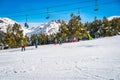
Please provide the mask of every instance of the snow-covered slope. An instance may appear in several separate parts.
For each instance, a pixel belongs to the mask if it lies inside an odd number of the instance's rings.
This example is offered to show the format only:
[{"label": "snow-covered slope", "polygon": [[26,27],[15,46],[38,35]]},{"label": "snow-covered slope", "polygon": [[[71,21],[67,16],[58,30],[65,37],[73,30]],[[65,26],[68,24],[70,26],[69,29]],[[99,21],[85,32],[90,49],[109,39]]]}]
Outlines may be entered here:
[{"label": "snow-covered slope", "polygon": [[70,43],[59,45],[50,45],[38,46],[37,50],[34,46],[30,47],[26,47],[26,51],[22,52],[21,52],[20,48],[16,49],[14,49],[4,50],[0,51],[0,80],[120,80],[120,36],[113,36],[115,37],[110,37],[98,39],[87,41],[82,41],[75,43]]},{"label": "snow-covered slope", "polygon": [[111,16],[109,17],[108,18],[109,22],[110,21],[115,18],[120,18],[120,16]]},{"label": "snow-covered slope", "polygon": [[0,18],[0,29],[1,31],[6,32],[7,26],[8,28],[8,25],[12,26],[14,24],[18,22],[12,20],[8,18]]}]

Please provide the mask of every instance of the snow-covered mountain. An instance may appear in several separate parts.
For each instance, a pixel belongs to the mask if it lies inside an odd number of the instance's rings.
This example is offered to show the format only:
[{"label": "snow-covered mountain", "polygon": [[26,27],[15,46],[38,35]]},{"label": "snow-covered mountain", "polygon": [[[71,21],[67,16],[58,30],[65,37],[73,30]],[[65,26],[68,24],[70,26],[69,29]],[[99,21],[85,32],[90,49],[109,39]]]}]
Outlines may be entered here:
[{"label": "snow-covered mountain", "polygon": [[109,16],[111,17],[106,18],[110,21],[115,18],[120,18],[120,16]]},{"label": "snow-covered mountain", "polygon": [[[58,31],[59,33],[59,28],[61,24],[60,22],[56,20],[53,20],[47,23],[39,23],[41,24],[37,26],[33,26],[29,25],[29,24],[28,22],[29,28],[24,27],[24,25],[20,25],[23,27],[21,27],[23,31],[24,35],[31,36],[33,34],[47,34],[45,35],[56,34]],[[21,24],[17,22],[8,18],[0,18],[0,30],[4,32],[6,32],[6,30],[8,26],[9,25],[13,25],[15,23]],[[108,17],[108,19],[109,21],[113,19],[114,18],[120,18],[120,16],[110,16],[112,17]]]},{"label": "snow-covered mountain", "polygon": [[9,24],[11,26],[16,23],[17,23],[17,22],[8,18],[0,18],[0,29],[1,31],[6,32],[6,30]]},{"label": "snow-covered mountain", "polygon": [[59,31],[60,23],[59,21],[54,20],[52,21],[51,21],[47,23],[43,23],[36,27],[33,27],[25,28],[24,31],[29,30],[29,32],[26,32],[26,35],[31,36],[29,35],[36,34],[45,34],[50,35],[51,34],[55,34]]},{"label": "snow-covered mountain", "polygon": [[[28,28],[27,28],[22,25],[21,26],[21,27],[23,31],[24,35],[28,35],[29,36],[33,34],[45,34],[49,35],[52,34],[56,34],[59,30],[60,22],[56,20],[52,20],[54,21],[51,21],[47,23],[42,23],[38,26],[31,26]],[[21,24],[17,22],[8,18],[0,18],[0,30],[4,32],[6,32],[6,30],[9,24],[11,26],[16,23]]]}]

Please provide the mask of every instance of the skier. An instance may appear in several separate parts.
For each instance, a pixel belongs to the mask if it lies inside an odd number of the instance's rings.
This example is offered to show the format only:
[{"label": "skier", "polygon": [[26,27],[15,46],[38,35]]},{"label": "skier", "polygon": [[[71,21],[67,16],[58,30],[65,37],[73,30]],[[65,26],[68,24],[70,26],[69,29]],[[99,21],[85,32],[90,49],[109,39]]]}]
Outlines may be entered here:
[{"label": "skier", "polygon": [[92,38],[90,34],[88,34],[88,39],[91,40],[92,40]]},{"label": "skier", "polygon": [[51,42],[51,38],[48,38],[49,44],[53,43]]},{"label": "skier", "polygon": [[35,46],[37,49],[38,45],[38,38],[36,36],[35,41]]},{"label": "skier", "polygon": [[77,40],[75,36],[73,39],[73,42],[76,42]]},{"label": "skier", "polygon": [[22,38],[20,43],[21,45],[21,51],[25,51],[25,44],[23,40]]},{"label": "skier", "polygon": [[59,44],[62,44],[62,38],[59,39]]},{"label": "skier", "polygon": [[68,37],[66,37],[66,43],[70,42],[68,41]]},{"label": "skier", "polygon": [[57,42],[57,38],[55,38],[54,43],[56,46]]},{"label": "skier", "polygon": [[28,42],[27,40],[27,45],[30,46],[31,46],[32,41],[31,43],[30,39]]},{"label": "skier", "polygon": [[4,48],[4,44],[2,42],[1,44],[1,48],[3,51]]}]

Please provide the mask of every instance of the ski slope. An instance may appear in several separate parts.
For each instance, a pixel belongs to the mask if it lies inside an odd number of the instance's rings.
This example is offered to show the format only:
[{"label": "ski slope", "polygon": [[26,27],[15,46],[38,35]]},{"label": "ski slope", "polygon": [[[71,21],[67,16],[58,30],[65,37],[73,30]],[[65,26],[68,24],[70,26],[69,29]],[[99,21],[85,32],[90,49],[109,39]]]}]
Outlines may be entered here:
[{"label": "ski slope", "polygon": [[82,41],[74,43],[70,43],[59,45],[55,45],[51,44],[51,45],[38,46],[37,50],[34,46],[30,47],[26,47],[26,51],[21,52],[20,48],[16,49],[2,50],[0,52],[0,80],[120,80],[120,36],[116,36],[112,37],[109,37],[97,39],[89,41]]}]

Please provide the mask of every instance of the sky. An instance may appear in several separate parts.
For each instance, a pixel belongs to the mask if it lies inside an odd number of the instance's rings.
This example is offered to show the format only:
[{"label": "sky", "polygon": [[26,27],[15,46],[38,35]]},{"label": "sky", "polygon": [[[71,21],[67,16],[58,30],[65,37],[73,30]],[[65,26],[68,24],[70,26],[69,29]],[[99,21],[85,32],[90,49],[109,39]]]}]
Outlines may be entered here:
[{"label": "sky", "polygon": [[[7,17],[12,19],[18,22],[24,23],[26,20],[26,15],[28,15],[27,18],[27,22],[30,23],[35,23],[48,22],[52,20],[64,20],[68,21],[70,18],[70,14],[73,13],[78,16],[79,15],[81,16],[81,21],[84,22],[90,21],[94,20],[95,15],[98,19],[102,19],[105,15],[106,17],[115,16],[120,16],[120,0],[98,0],[97,2],[99,11],[94,11],[95,7],[95,0],[0,0],[0,17]],[[46,19],[46,16],[49,15],[51,17],[48,19]],[[47,8],[49,13],[50,14],[47,14]],[[78,15],[78,9],[80,12]]]}]

